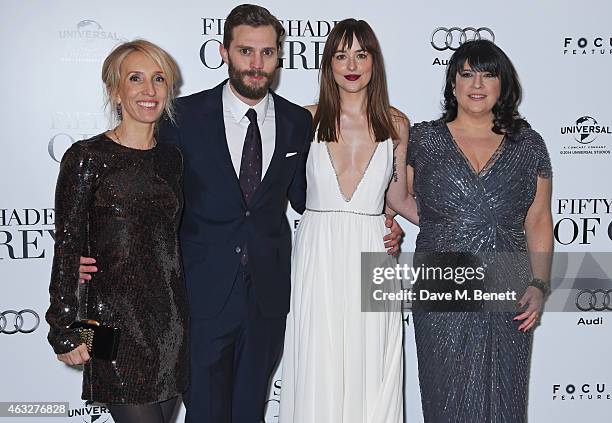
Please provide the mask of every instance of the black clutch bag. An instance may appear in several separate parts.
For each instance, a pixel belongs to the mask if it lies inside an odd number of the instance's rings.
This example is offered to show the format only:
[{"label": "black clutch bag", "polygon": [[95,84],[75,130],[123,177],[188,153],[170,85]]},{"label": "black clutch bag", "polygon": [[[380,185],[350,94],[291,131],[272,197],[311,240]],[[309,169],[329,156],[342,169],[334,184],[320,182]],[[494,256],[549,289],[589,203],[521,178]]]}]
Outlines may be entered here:
[{"label": "black clutch bag", "polygon": [[90,319],[84,319],[72,323],[69,328],[78,330],[82,341],[87,347],[88,351],[92,357],[103,360],[114,361],[117,356],[118,349],[121,332],[120,328],[105,325],[101,325],[98,321]]}]

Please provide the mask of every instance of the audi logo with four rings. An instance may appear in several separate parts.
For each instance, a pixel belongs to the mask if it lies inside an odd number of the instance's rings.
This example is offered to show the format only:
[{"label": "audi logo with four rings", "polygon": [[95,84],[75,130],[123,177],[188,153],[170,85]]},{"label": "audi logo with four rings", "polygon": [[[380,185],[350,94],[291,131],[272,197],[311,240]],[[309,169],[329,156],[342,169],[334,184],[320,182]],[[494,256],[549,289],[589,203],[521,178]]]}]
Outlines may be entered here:
[{"label": "audi logo with four rings", "polygon": [[40,317],[34,310],[28,309],[24,309],[20,311],[12,310],[7,310],[1,313],[0,314],[0,334],[28,333],[34,332],[38,327],[40,323]]},{"label": "audi logo with four rings", "polygon": [[577,294],[575,303],[577,308],[582,311],[606,311],[604,310],[612,311],[611,297],[612,289],[605,290],[603,289],[598,289],[590,290],[586,289],[581,291]]},{"label": "audi logo with four rings", "polygon": [[495,35],[491,29],[484,27],[477,28],[471,27],[462,28],[458,27],[453,27],[449,28],[443,27],[438,27],[433,32],[431,36],[431,44],[434,49],[441,51],[449,49],[454,51],[467,41],[472,41],[484,39],[487,39],[494,43],[495,40]]}]

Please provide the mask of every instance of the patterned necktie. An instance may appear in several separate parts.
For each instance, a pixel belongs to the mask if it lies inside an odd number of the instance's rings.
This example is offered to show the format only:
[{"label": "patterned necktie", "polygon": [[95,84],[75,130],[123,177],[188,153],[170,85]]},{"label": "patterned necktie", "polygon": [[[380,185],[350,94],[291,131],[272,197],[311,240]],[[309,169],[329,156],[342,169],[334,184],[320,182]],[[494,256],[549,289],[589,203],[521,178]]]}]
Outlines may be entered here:
[{"label": "patterned necktie", "polygon": [[251,198],[261,181],[262,171],[262,142],[257,120],[257,114],[255,110],[251,108],[247,111],[246,116],[250,122],[247,131],[243,147],[241,161],[239,176],[240,186],[247,204],[249,204]]}]

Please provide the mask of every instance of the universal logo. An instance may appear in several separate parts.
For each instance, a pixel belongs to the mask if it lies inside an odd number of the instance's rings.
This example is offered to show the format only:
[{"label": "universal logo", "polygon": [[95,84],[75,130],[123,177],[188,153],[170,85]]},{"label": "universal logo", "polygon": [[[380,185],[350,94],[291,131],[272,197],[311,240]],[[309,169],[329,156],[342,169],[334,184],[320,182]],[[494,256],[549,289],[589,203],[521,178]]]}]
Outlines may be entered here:
[{"label": "universal logo", "polygon": [[[287,19],[280,21],[286,32],[279,61],[279,67],[292,70],[298,69],[311,70],[316,70],[320,69],[320,63],[326,38],[338,20],[329,20],[313,19],[307,20]],[[207,69],[219,69],[223,64],[219,51],[219,47],[222,42],[225,19],[212,17],[201,17],[202,27],[202,35],[204,39],[199,52],[200,60]]]},{"label": "universal logo", "polygon": [[77,22],[76,29],[60,30],[60,39],[72,38],[73,39],[82,39],[91,42],[100,39],[109,39],[117,42],[122,39],[114,32],[104,31],[103,27],[97,22],[93,20],[84,20]]},{"label": "universal logo", "polygon": [[59,30],[59,38],[66,43],[64,53],[61,57],[61,60],[67,62],[98,62],[102,60],[108,52],[110,48],[125,39],[117,34],[117,32],[104,29],[102,25],[94,20],[86,19],[80,21],[72,28]]},{"label": "universal logo", "polygon": [[552,401],[572,401],[595,400],[608,400],[612,399],[612,394],[606,387],[606,383],[571,383],[567,384],[552,384]]},{"label": "universal logo", "polygon": [[[449,27],[438,27],[433,30],[430,39],[430,43],[433,49],[440,51],[447,51],[451,54],[467,41],[471,41],[485,39],[495,42],[495,34],[490,28],[486,27]],[[435,57],[432,63],[435,66],[444,66],[448,65],[449,59],[447,58]]]},{"label": "universal logo", "polygon": [[107,407],[103,406],[87,406],[77,409],[70,409],[68,412],[68,416],[72,418],[71,422],[97,423],[101,423],[112,422],[110,413]]},{"label": "universal logo", "polygon": [[594,117],[585,115],[580,117],[573,123],[569,125],[562,126],[560,130],[560,134],[567,137],[571,135],[575,143],[563,146],[559,154],[566,155],[610,155],[610,148],[602,143],[594,144],[592,143],[602,135],[605,136],[612,134],[612,130],[610,126],[606,125],[601,125]]},{"label": "universal logo", "polygon": [[612,36],[599,36],[595,37],[565,37],[563,41],[563,54],[567,56],[604,55],[612,55]]}]

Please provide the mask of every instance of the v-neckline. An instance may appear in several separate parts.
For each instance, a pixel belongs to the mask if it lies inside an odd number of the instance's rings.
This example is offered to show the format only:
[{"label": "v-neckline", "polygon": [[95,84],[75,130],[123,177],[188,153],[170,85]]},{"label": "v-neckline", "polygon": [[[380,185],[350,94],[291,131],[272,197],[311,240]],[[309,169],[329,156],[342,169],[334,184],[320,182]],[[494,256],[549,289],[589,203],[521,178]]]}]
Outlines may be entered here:
[{"label": "v-neckline", "polygon": [[502,140],[481,169],[477,171],[472,163],[461,148],[455,139],[450,129],[446,123],[443,124],[451,140],[453,145],[456,150],[468,167],[471,172],[478,178],[483,177],[495,164],[499,158],[503,151],[504,147],[506,143],[506,135],[503,136]]},{"label": "v-neckline", "polygon": [[348,199],[343,191],[332,155],[329,149],[327,141],[323,141],[325,144],[325,146],[330,163],[335,176],[336,182],[340,195],[344,201],[344,202],[349,203],[351,202],[358,190],[364,178],[367,173],[369,167],[378,149],[380,142],[376,142],[376,146],[371,154],[369,159],[351,195]]}]

